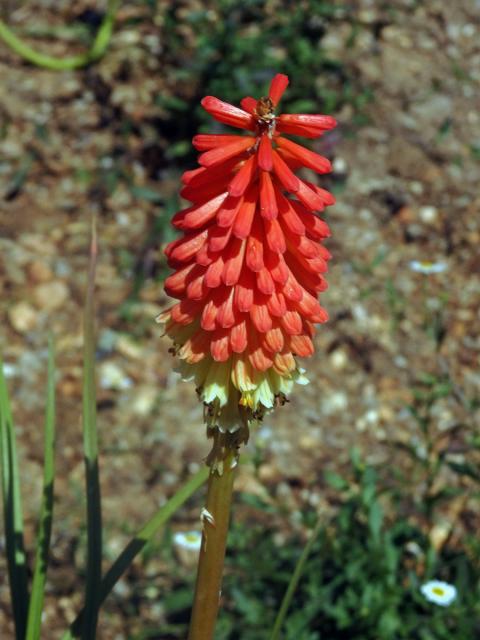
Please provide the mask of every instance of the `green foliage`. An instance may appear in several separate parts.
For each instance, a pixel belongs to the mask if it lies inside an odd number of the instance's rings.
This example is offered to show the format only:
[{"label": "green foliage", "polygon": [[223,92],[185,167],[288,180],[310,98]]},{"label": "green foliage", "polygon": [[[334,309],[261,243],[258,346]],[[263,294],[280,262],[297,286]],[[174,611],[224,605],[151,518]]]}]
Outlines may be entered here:
[{"label": "green foliage", "polygon": [[[352,477],[346,478],[330,473],[325,478],[335,490],[340,504],[338,512],[330,521],[324,522],[319,535],[314,541],[279,637],[285,640],[446,640],[453,637],[457,640],[471,640],[480,633],[479,548],[475,541],[463,549],[444,548],[438,556],[429,545],[428,539],[419,527],[401,514],[394,493],[379,488],[378,472],[360,460],[358,450],[352,453]],[[269,640],[275,618],[305,544],[304,540],[294,536],[279,546],[274,532],[254,523],[234,523],[229,540],[229,552],[223,590],[224,605],[216,631],[216,640]],[[458,588],[458,598],[452,605],[444,608],[426,601],[420,592],[420,585],[432,578],[444,579]],[[166,600],[167,620],[178,622],[184,615],[185,625],[188,618],[188,602],[183,603],[185,593],[179,584],[178,595]],[[181,630],[171,637],[183,637]],[[255,508],[261,508],[261,501],[256,501]],[[305,521],[312,515],[306,512]]]},{"label": "green foliage", "polygon": [[470,152],[472,157],[476,160],[480,160],[480,145],[478,145],[472,144],[474,145],[470,145]]},{"label": "green foliage", "polygon": [[16,443],[16,437],[10,405],[9,395],[3,371],[3,363],[0,359],[0,451],[2,486],[3,512],[5,537],[5,548],[9,580],[10,593],[15,624],[15,632],[17,640],[23,640],[25,633],[27,612],[29,604],[26,557],[24,545],[23,517],[21,500],[20,477]]},{"label": "green foliage", "polygon": [[54,496],[55,460],[55,373],[53,340],[51,337],[49,347],[49,353],[47,374],[46,407],[44,446],[44,470],[42,499],[36,544],[35,564],[28,615],[26,634],[26,640],[39,640],[41,634],[42,616],[50,548],[50,544],[53,519]]},{"label": "green foliage", "polygon": [[95,346],[94,294],[95,284],[95,275],[98,251],[96,231],[96,219],[92,218],[92,224],[89,267],[84,309],[84,330],[83,387],[83,449],[85,464],[85,481],[87,528],[87,551],[85,597],[85,613],[83,619],[83,631],[82,638],[95,637],[98,620],[98,608],[102,566],[102,518],[98,455],[98,436],[96,414]]},{"label": "green foliage", "polygon": [[[192,122],[192,113],[186,104],[194,88],[196,100],[205,95],[214,95],[238,104],[243,96],[264,94],[275,71],[290,75],[291,83],[283,103],[286,110],[304,112],[335,112],[345,103],[351,104],[356,112],[361,112],[366,103],[373,99],[369,88],[358,86],[355,79],[349,76],[341,60],[327,56],[320,42],[336,18],[340,8],[333,3],[311,0],[290,5],[288,11],[262,0],[239,3],[232,0],[223,0],[213,5],[183,14],[181,20],[186,28],[190,28],[193,34],[187,43],[178,28],[179,20],[178,7],[173,3],[163,17],[165,21],[165,48],[173,59],[182,62],[174,73],[179,90],[175,98],[160,98],[162,106],[175,113],[177,130],[196,129],[199,122]],[[211,125],[211,120],[196,106],[196,115],[200,121]],[[184,65],[186,45],[189,49],[189,65]],[[190,125],[178,121],[183,117],[190,119]],[[182,99],[182,86],[189,97]]]},{"label": "green foliage", "polygon": [[386,302],[390,313],[391,319],[390,324],[392,332],[396,331],[399,325],[404,318],[406,306],[406,299],[396,287],[392,278],[388,278],[385,287],[385,292]]},{"label": "green foliage", "polygon": [[313,530],[307,543],[304,547],[302,552],[296,564],[295,569],[291,577],[284,597],[275,621],[270,640],[279,640],[285,621],[286,616],[288,612],[304,571],[306,564],[315,543],[317,537],[321,530],[321,522],[318,520]]},{"label": "green foliage", "polygon": [[[100,586],[98,601],[100,607],[113,589],[116,583],[129,568],[136,557],[140,555],[145,563],[148,562],[149,557],[154,554],[158,557],[164,549],[154,541],[154,537],[176,512],[206,481],[209,473],[208,469],[205,465],[195,474],[148,520],[144,526],[133,535],[128,543],[103,576]],[[85,611],[83,609],[72,624],[69,630],[62,636],[62,640],[72,640],[77,637],[80,629]],[[183,602],[182,589],[174,591],[167,599],[170,612],[174,612],[178,607],[178,601]],[[189,592],[191,602],[191,588]]]},{"label": "green foliage", "polygon": [[[440,640],[452,637],[468,640],[479,632],[480,616],[478,580],[480,572],[463,552],[447,550],[422,574],[424,561],[429,555],[427,541],[419,530],[401,518],[392,523],[384,520],[382,501],[377,485],[376,472],[370,467],[356,471],[354,482],[343,487],[341,508],[334,520],[326,525],[312,551],[288,618],[284,636],[286,640],[302,639],[397,640]],[[231,625],[222,638],[267,638],[266,617],[274,613],[300,550],[298,541],[292,541],[284,547],[276,548],[271,538],[266,538],[259,529],[242,531],[237,528],[235,535],[239,538],[240,556],[233,559],[235,589],[230,595]],[[419,593],[419,586],[424,580],[438,575],[456,585],[459,590],[459,601],[446,609],[427,603]],[[407,550],[413,541],[420,551],[417,560],[409,555]],[[249,561],[247,553],[255,548],[255,559]],[[242,635],[236,635],[237,628],[243,628]],[[246,633],[245,625],[253,628]]]}]

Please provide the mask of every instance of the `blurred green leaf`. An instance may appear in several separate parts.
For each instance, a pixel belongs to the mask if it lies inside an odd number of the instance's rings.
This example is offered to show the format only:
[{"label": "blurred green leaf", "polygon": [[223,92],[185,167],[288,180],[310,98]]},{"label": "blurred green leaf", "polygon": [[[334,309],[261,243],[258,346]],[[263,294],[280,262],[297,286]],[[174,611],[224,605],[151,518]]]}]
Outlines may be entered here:
[{"label": "blurred green leaf", "polygon": [[8,392],[3,371],[3,363],[0,358],[0,442],[3,508],[6,553],[12,609],[15,623],[15,632],[17,640],[24,640],[28,607],[28,594],[26,556],[24,546],[23,520],[21,500],[20,480],[16,444],[16,439]]},{"label": "blurred green leaf", "polygon": [[191,606],[192,602],[192,594],[190,589],[184,589],[178,588],[166,594],[162,598],[163,604],[167,610],[171,613],[175,613],[181,611],[189,610]]},{"label": "blurred green leaf", "polygon": [[369,515],[368,519],[370,532],[373,540],[374,544],[378,544],[380,541],[380,535],[383,522],[383,511],[380,502],[376,501],[371,504],[369,511]]},{"label": "blurred green leaf", "polygon": [[461,462],[451,461],[447,459],[446,461],[448,466],[454,471],[459,474],[468,476],[480,483],[480,469],[475,465],[471,463],[467,462]]},{"label": "blurred green leaf", "polygon": [[470,147],[470,151],[471,155],[475,160],[480,161],[480,145],[471,145]]},{"label": "blurred green leaf", "polygon": [[28,177],[35,158],[33,153],[27,153],[21,162],[20,166],[14,174],[5,192],[4,197],[6,201],[12,200],[19,194]]},{"label": "blurred green leaf", "polygon": [[335,489],[340,490],[345,490],[348,486],[348,482],[341,476],[335,472],[328,470],[324,473],[324,478],[328,485]]},{"label": "blurred green leaf", "polygon": [[45,429],[44,442],[44,469],[42,499],[36,545],[35,566],[32,584],[32,588],[27,625],[26,640],[40,640],[45,588],[49,555],[54,503],[55,455],[55,375],[53,338],[49,343],[49,351],[47,377]]},{"label": "blurred green leaf", "polygon": [[[97,606],[102,604],[111,592],[118,581],[131,565],[133,561],[137,556],[151,545],[154,536],[178,510],[207,480],[209,473],[209,469],[205,464],[174,494],[132,538],[105,574],[101,583]],[[62,640],[71,640],[78,637],[81,631],[85,612],[83,609],[71,625],[69,630],[62,635]]]},{"label": "blurred green leaf", "polygon": [[95,638],[98,619],[102,558],[102,521],[98,453],[98,438],[96,416],[95,342],[94,297],[96,268],[98,251],[96,227],[96,220],[93,216],[92,220],[89,267],[84,308],[84,337],[83,382],[83,442],[85,465],[86,497],[87,501],[87,557],[85,599],[85,613],[83,619],[83,638]]},{"label": "blurred green leaf", "polygon": [[311,533],[308,541],[303,550],[293,571],[286,591],[277,615],[273,628],[270,640],[278,640],[287,614],[296,590],[297,590],[300,580],[316,539],[320,532],[321,528],[320,520],[318,520],[316,525]]},{"label": "blurred green leaf", "polygon": [[191,150],[191,142],[188,140],[182,140],[177,142],[170,145],[166,153],[166,157],[170,159],[173,158],[177,158],[182,157],[188,154]]},{"label": "blurred green leaf", "polygon": [[136,198],[150,202],[157,203],[162,203],[163,201],[161,194],[154,190],[147,187],[134,185],[129,188],[131,193],[135,198]]}]

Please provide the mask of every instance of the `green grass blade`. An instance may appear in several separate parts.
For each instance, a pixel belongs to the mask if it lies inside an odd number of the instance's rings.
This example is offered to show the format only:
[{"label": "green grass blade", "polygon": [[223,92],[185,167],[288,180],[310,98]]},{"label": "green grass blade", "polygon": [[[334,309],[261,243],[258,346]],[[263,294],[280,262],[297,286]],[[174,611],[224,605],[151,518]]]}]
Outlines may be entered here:
[{"label": "green grass blade", "polygon": [[109,0],[107,10],[90,50],[81,54],[69,57],[55,57],[37,51],[25,43],[13,33],[4,21],[0,19],[0,39],[18,55],[27,61],[35,65],[55,71],[72,70],[79,69],[85,67],[101,58],[105,53],[109,45],[113,31],[114,24],[116,13],[121,0]]},{"label": "green grass blade", "polygon": [[83,441],[86,475],[87,513],[87,556],[85,602],[85,614],[83,622],[82,639],[91,640],[96,637],[96,630],[97,626],[101,575],[102,547],[102,526],[98,455],[98,438],[96,420],[95,344],[94,331],[94,294],[97,253],[96,222],[92,219],[92,228],[89,271],[84,314],[84,351],[83,374]]},{"label": "green grass blade", "polygon": [[11,599],[17,640],[24,640],[28,605],[28,592],[26,558],[23,539],[23,521],[21,503],[20,482],[14,428],[7,388],[3,372],[3,364],[0,360],[0,447],[2,471],[2,483],[5,541]]},{"label": "green grass blade", "polygon": [[[146,524],[138,532],[127,545],[105,575],[101,584],[99,605],[103,603],[117,582],[130,566],[137,555],[153,537],[158,531],[174,514],[207,480],[209,473],[209,468],[205,465],[182,487],[178,491],[166,504],[162,506]],[[68,631],[62,636],[62,640],[72,640],[79,637],[79,633],[82,627],[83,612],[82,610]]]},{"label": "green grass blade", "polygon": [[291,578],[275,621],[270,640],[279,640],[282,627],[292,600],[302,575],[305,564],[312,549],[314,543],[321,529],[320,521],[318,521],[313,530],[308,541],[301,554]]},{"label": "green grass blade", "polygon": [[37,535],[35,565],[27,624],[26,640],[39,640],[41,632],[41,623],[51,535],[53,514],[54,498],[55,440],[55,373],[53,340],[50,339],[49,348],[46,401],[44,464],[43,490],[38,533]]}]

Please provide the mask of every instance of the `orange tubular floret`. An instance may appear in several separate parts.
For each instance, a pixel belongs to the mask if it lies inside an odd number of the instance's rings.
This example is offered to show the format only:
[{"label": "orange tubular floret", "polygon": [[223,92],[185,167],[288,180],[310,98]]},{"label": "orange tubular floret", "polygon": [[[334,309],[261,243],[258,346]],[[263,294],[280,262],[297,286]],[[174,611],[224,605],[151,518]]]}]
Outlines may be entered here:
[{"label": "orange tubular floret", "polygon": [[277,105],[286,89],[289,83],[289,80],[287,76],[282,74],[277,74],[272,80],[269,91],[269,97],[275,107]]},{"label": "orange tubular floret", "polygon": [[258,164],[259,168],[269,172],[272,170],[273,166],[272,147],[270,138],[265,134],[263,134],[260,139],[258,151]]},{"label": "orange tubular floret", "polygon": [[259,179],[260,186],[259,190],[260,202],[260,212],[263,217],[267,219],[272,219],[278,216],[278,205],[272,180],[268,171],[261,171]]},{"label": "orange tubular floret", "polygon": [[241,154],[252,146],[254,139],[249,137],[239,137],[238,139],[226,145],[218,146],[203,153],[198,157],[199,164],[205,167],[213,167],[232,158]]}]

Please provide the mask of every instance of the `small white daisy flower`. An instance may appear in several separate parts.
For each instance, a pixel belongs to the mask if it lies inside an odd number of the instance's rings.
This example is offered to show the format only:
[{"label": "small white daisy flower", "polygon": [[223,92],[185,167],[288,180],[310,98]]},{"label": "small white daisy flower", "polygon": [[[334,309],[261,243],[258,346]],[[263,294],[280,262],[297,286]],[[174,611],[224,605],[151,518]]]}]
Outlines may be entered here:
[{"label": "small white daisy flower", "polygon": [[444,581],[432,580],[421,586],[421,593],[428,601],[441,606],[448,606],[453,603],[457,596],[457,591],[456,587]]},{"label": "small white daisy flower", "polygon": [[412,271],[426,275],[436,274],[444,272],[447,268],[447,264],[443,262],[436,262],[434,263],[426,261],[420,261],[414,260],[409,262],[409,266]]},{"label": "small white daisy flower", "polygon": [[202,535],[200,531],[189,531],[187,532],[179,532],[175,533],[173,537],[173,541],[176,546],[180,548],[186,549],[190,551],[200,551],[201,546]]}]

